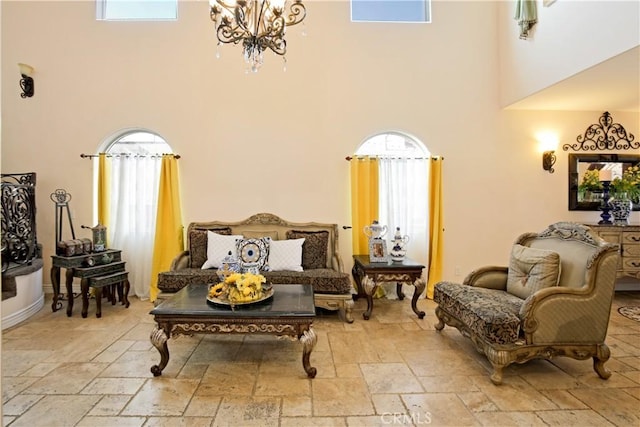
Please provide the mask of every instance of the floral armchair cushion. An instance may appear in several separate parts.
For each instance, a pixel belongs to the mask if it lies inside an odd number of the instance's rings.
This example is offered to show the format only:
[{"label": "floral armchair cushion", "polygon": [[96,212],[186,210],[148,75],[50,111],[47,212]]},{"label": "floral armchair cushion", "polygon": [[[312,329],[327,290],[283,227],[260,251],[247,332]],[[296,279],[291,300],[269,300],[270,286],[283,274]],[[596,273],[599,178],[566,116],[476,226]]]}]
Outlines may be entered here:
[{"label": "floral armchair cushion", "polygon": [[434,295],[434,301],[442,308],[466,324],[472,331],[490,342],[498,344],[507,344],[514,343],[519,339],[521,323],[519,312],[525,300],[514,295],[500,290],[461,285],[450,282],[439,282],[436,286],[436,291]]}]

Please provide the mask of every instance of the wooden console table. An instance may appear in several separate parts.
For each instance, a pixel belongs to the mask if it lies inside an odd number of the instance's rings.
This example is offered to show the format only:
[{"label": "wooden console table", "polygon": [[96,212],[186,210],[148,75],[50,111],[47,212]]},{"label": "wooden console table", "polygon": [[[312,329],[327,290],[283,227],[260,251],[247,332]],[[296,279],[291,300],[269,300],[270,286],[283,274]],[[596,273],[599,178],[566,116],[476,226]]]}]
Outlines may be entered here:
[{"label": "wooden console table", "polygon": [[640,280],[640,224],[619,225],[585,224],[607,242],[618,244],[620,247],[620,258],[617,270],[617,277],[632,277]]},{"label": "wooden console table", "polygon": [[[121,250],[109,249],[107,251],[71,256],[52,255],[51,279],[54,292],[52,306],[52,311],[56,311],[62,307],[60,290],[60,268],[66,268],[65,279],[67,298],[67,316],[71,317],[73,309],[73,280],[75,276],[81,279],[81,293],[83,305],[81,314],[83,318],[87,317],[88,307],[89,287],[94,287],[96,291],[96,316],[101,317],[102,287],[115,285],[123,305],[129,307],[128,295],[129,287],[128,274],[125,270],[125,262],[121,260]],[[116,302],[112,291],[112,304]]]},{"label": "wooden console table", "polygon": [[369,320],[373,307],[373,296],[379,284],[385,282],[395,282],[397,295],[399,300],[403,300],[402,284],[407,283],[414,286],[415,290],[412,299],[411,306],[413,310],[420,319],[424,318],[425,312],[417,310],[417,300],[424,290],[426,285],[425,281],[421,279],[422,272],[424,266],[410,259],[406,258],[400,262],[370,262],[370,255],[353,255],[354,265],[352,271],[353,277],[358,287],[358,295],[367,297],[367,309],[363,316],[365,320]]}]

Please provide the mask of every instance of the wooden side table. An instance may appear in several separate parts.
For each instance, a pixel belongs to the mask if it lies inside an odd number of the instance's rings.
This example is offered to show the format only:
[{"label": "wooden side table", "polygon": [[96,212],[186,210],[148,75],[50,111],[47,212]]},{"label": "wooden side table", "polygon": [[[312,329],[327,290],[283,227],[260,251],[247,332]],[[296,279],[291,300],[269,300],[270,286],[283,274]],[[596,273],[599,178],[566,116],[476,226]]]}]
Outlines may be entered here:
[{"label": "wooden side table", "polygon": [[[122,303],[129,307],[127,296],[129,289],[128,275],[125,270],[125,262],[121,260],[121,250],[115,249],[109,249],[101,252],[71,256],[52,255],[51,279],[54,292],[52,306],[52,311],[56,311],[62,307],[60,300],[60,274],[61,268],[66,269],[65,276],[65,281],[67,293],[67,316],[71,317],[73,309],[73,279],[76,277],[81,279],[81,293],[83,301],[82,317],[86,319],[88,308],[88,300],[89,286],[97,288],[96,298],[102,298],[101,287],[116,284],[123,286],[122,297]],[[99,300],[96,315],[101,318],[101,301]]]},{"label": "wooden side table", "polygon": [[425,281],[421,279],[422,272],[424,266],[410,259],[406,258],[401,262],[370,262],[369,255],[353,255],[354,265],[352,271],[353,277],[358,287],[358,295],[367,297],[367,309],[363,316],[365,320],[369,320],[373,307],[373,296],[380,283],[387,282],[395,282],[397,295],[399,300],[403,300],[402,284],[407,283],[414,286],[415,290],[412,299],[411,305],[413,310],[420,319],[424,318],[425,312],[417,310],[417,300],[424,290],[426,285]]},{"label": "wooden side table", "polygon": [[124,263],[122,263],[122,271],[98,277],[90,277],[88,281],[82,281],[86,288],[82,290],[83,298],[82,316],[86,317],[88,309],[88,297],[89,286],[95,289],[96,307],[96,317],[101,317],[102,288],[107,287],[110,291],[110,301],[114,306],[116,303],[116,294],[123,305],[128,308],[130,304],[128,300],[128,295],[130,287],[128,279],[128,272],[124,271]]}]

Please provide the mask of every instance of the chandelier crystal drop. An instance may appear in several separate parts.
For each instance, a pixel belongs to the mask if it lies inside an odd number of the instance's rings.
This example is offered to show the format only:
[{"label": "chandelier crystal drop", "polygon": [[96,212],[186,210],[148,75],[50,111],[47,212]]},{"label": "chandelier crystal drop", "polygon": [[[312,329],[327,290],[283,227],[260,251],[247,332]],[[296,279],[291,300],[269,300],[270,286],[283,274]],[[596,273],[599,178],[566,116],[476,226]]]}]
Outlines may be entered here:
[{"label": "chandelier crystal drop", "polygon": [[256,73],[262,65],[264,60],[264,52],[267,48],[279,55],[284,56],[286,52],[286,42],[284,38],[287,27],[295,25],[303,21],[306,15],[306,9],[301,0],[210,0],[210,16],[215,25],[216,33],[219,43],[230,43],[237,44],[242,42],[244,58],[251,70]]}]

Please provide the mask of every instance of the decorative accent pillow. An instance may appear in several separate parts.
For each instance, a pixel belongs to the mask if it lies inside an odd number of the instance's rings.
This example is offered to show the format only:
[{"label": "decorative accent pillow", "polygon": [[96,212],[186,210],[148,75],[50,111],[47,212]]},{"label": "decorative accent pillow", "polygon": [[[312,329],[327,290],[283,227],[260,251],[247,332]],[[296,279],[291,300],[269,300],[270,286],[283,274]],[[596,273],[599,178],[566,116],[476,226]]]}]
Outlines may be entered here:
[{"label": "decorative accent pillow", "polygon": [[269,245],[269,252],[268,261],[269,271],[282,271],[282,270],[302,272],[303,271],[302,264],[302,249],[305,239],[301,238],[301,239],[277,240],[272,240]]},{"label": "decorative accent pillow", "polygon": [[287,239],[294,239],[305,238],[302,249],[302,266],[304,270],[326,268],[327,260],[327,255],[329,235],[329,231],[309,231],[289,230],[286,234]]},{"label": "decorative accent pillow", "polygon": [[278,238],[278,233],[276,230],[270,231],[264,231],[256,230],[254,231],[244,231],[243,234],[245,238],[256,238],[269,237],[273,240],[277,240]]},{"label": "decorative accent pillow", "polygon": [[261,238],[241,239],[237,241],[236,246],[237,253],[240,266],[243,271],[256,268],[260,271],[264,270],[268,270],[268,265],[269,247],[271,240],[270,236]]},{"label": "decorative accent pillow", "polygon": [[189,245],[188,249],[191,263],[190,268],[199,268],[206,262],[207,258],[208,237],[207,230],[221,235],[231,235],[232,231],[230,227],[222,227],[220,228],[212,228],[208,229],[200,228],[195,228],[190,230],[188,238]]},{"label": "decorative accent pillow", "polygon": [[520,298],[525,299],[540,289],[557,285],[560,277],[560,259],[559,254],[550,250],[526,247],[515,243],[512,249],[507,278],[507,292]]},{"label": "decorative accent pillow", "polygon": [[223,259],[231,252],[232,256],[237,257],[236,246],[236,240],[244,237],[241,235],[221,235],[207,230],[208,241],[207,244],[207,259],[202,266],[202,269],[215,268],[219,268],[222,264]]}]

